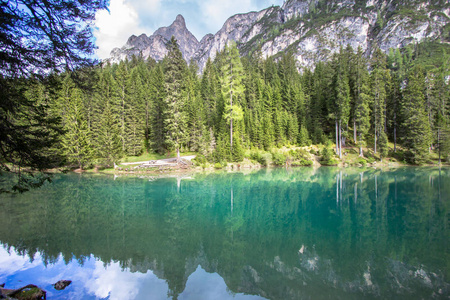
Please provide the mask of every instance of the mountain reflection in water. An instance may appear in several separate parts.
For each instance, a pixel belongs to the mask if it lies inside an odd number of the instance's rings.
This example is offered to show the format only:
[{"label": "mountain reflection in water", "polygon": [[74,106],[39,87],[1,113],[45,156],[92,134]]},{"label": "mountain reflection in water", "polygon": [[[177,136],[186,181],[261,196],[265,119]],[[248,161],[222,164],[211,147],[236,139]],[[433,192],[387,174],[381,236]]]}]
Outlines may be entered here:
[{"label": "mountain reflection in water", "polygon": [[[405,168],[389,171],[370,169],[300,168],[291,170],[280,169],[259,171],[247,174],[237,173],[196,174],[189,178],[138,178],[79,175],[56,175],[52,184],[21,195],[1,195],[0,205],[0,281],[13,288],[33,282],[49,291],[49,299],[107,298],[114,299],[327,299],[395,298],[400,299],[447,298],[450,294],[448,236],[450,169],[418,168]],[[52,290],[51,284],[61,279],[70,279],[74,283],[63,291]]]}]

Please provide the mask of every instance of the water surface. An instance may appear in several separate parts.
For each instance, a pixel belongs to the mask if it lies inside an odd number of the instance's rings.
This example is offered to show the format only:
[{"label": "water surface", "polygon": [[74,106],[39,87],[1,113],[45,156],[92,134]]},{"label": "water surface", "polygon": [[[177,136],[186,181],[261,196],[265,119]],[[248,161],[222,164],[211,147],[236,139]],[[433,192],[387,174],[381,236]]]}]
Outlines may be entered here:
[{"label": "water surface", "polygon": [[[250,173],[218,173],[169,178],[139,178],[84,175],[55,175],[53,183],[21,195],[0,195],[0,282],[11,288],[33,283],[47,290],[49,299],[337,299],[430,299],[449,299],[450,291],[449,219],[450,205],[450,169],[406,168],[387,171],[370,169],[300,168],[267,170]],[[56,291],[50,285],[61,279],[69,279],[74,282],[65,291]]]}]

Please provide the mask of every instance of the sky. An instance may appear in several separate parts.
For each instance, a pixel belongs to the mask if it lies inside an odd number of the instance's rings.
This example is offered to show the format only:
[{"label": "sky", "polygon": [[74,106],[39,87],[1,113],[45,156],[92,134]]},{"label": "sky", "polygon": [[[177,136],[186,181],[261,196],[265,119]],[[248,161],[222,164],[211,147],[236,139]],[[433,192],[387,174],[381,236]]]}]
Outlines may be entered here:
[{"label": "sky", "polygon": [[[168,299],[168,284],[166,280],[159,278],[150,270],[144,273],[140,272],[131,272],[129,268],[123,268],[119,262],[110,262],[106,264],[92,255],[85,258],[81,265],[75,258],[66,263],[62,256],[48,264],[44,265],[41,252],[36,253],[32,262],[28,256],[18,254],[13,246],[7,251],[0,243],[0,282],[6,282],[6,288],[20,287],[28,283],[33,283],[47,291],[49,299],[107,299],[113,300],[120,299]],[[177,298],[181,300],[200,299],[249,300],[259,300],[263,297],[230,292],[224,280],[219,274],[206,272],[202,267],[198,266],[196,270],[188,277],[184,291]],[[69,279],[73,282],[63,291],[56,291],[51,285],[62,279]]]},{"label": "sky", "polygon": [[282,5],[284,0],[110,0],[109,11],[104,10],[97,12],[94,27],[94,35],[98,48],[96,53],[99,59],[107,58],[113,48],[123,46],[129,37],[133,34],[137,36],[144,33],[150,36],[156,30],[161,27],[170,25],[179,13],[185,18],[187,29],[192,32],[196,38],[200,41],[203,36],[209,33],[215,34],[222,26],[227,19],[233,15],[239,13],[244,13],[252,11],[259,11],[273,5]]}]

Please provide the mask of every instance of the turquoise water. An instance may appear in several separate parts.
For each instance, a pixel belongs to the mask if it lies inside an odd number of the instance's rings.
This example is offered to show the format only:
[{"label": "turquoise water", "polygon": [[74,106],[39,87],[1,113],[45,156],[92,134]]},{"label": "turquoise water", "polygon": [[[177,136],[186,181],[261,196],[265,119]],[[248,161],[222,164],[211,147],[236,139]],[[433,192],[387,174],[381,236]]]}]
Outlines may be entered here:
[{"label": "turquoise water", "polygon": [[[371,169],[342,169],[322,167],[318,169],[309,168],[264,170],[251,173],[221,173],[162,178],[113,177],[94,175],[55,175],[53,183],[23,195],[0,195],[0,281],[9,288],[20,287],[32,282],[47,290],[48,299],[340,299],[450,299],[449,219],[450,207],[450,169],[408,168],[386,171]],[[61,279],[72,280],[73,284],[62,291],[53,290],[51,284]]]}]

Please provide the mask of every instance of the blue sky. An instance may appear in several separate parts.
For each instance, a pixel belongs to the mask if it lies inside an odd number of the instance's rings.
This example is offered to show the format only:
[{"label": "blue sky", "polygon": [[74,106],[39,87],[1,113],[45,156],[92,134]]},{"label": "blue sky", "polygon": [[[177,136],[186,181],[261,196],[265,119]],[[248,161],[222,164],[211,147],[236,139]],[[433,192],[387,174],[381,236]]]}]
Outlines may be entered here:
[{"label": "blue sky", "polygon": [[98,48],[97,53],[98,58],[106,58],[114,47],[120,47],[125,44],[129,36],[133,35],[139,35],[143,33],[150,35],[158,28],[164,26],[169,26],[175,19],[178,14],[182,14],[186,21],[186,26],[196,37],[199,40],[205,35],[209,33],[215,33],[220,29],[227,18],[237,13],[243,13],[251,11],[258,11],[273,5],[282,5],[284,0],[110,0],[109,11],[101,11],[97,13],[96,17],[94,34]]}]

